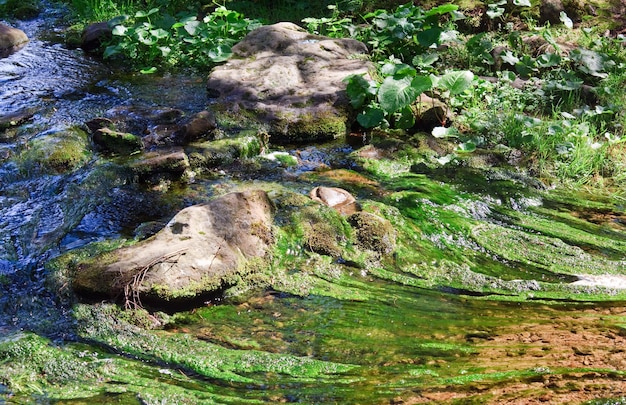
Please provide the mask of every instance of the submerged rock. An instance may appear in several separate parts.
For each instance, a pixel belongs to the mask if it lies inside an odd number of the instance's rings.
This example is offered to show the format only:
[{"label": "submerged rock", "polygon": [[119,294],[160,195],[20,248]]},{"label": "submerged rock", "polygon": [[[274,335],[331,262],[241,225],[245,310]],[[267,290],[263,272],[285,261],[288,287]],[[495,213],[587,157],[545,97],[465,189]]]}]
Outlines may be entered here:
[{"label": "submerged rock", "polygon": [[19,160],[21,167],[29,172],[51,173],[65,173],[76,169],[84,165],[91,156],[87,134],[83,131],[77,128],[68,128],[60,131],[53,131],[42,134],[29,141],[27,146],[19,156]]},{"label": "submerged rock", "polygon": [[350,119],[349,101],[345,94],[345,84],[342,80],[352,74],[367,74],[370,63],[354,55],[364,55],[368,50],[363,43],[349,39],[334,39],[312,35],[293,23],[280,23],[256,29],[233,48],[233,57],[224,65],[215,68],[209,77],[207,86],[210,96],[217,98],[214,108],[236,116],[242,110],[254,113],[259,125],[266,127],[272,143],[289,143],[324,140],[342,137],[346,134]]},{"label": "submerged rock", "polygon": [[86,295],[96,294],[114,297],[124,295],[127,303],[139,304],[142,297],[161,304],[189,301],[221,290],[238,282],[244,274],[254,271],[254,259],[263,259],[274,240],[272,229],[273,204],[264,191],[255,190],[228,194],[205,204],[195,205],[184,209],[174,216],[167,226],[152,237],[135,245],[104,254],[80,266],[73,279],[73,287],[76,292]]},{"label": "submerged rock", "polygon": [[29,40],[26,34],[22,30],[0,23],[0,58],[5,57],[21,49]]},{"label": "submerged rock", "polygon": [[[99,131],[129,134],[142,141],[140,149],[153,150],[159,148],[167,148],[175,145],[180,146],[188,144],[189,142],[207,139],[213,139],[216,128],[215,118],[209,111],[202,111],[186,119],[184,112],[178,109],[162,107],[120,106],[108,110],[104,116],[95,118],[87,122],[86,125],[95,137],[101,137]],[[95,143],[107,149],[107,146],[94,139]]]},{"label": "submerged rock", "polygon": [[[0,114],[0,132],[10,128],[18,126],[31,119],[34,115],[34,111],[30,109],[26,109],[15,112],[5,113]],[[0,134],[0,141],[4,141],[2,134]]]},{"label": "submerged rock", "polygon": [[179,178],[190,166],[188,158],[183,149],[179,147],[175,147],[165,151],[153,152],[146,152],[130,165],[134,173],[143,181],[155,178],[161,175],[173,175]]}]

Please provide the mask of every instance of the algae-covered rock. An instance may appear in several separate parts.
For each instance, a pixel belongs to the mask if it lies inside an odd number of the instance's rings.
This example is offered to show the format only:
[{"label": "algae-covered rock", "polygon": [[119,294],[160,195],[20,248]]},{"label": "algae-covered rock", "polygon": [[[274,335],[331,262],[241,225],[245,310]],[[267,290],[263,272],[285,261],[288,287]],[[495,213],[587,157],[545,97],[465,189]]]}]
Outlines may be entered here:
[{"label": "algae-covered rock", "polygon": [[132,303],[138,304],[143,297],[162,303],[186,301],[219,291],[238,282],[245,273],[254,271],[253,266],[254,259],[263,259],[273,243],[272,223],[273,205],[265,192],[257,190],[227,194],[206,204],[195,205],[182,210],[156,235],[135,245],[107,253],[78,267],[72,283],[74,290],[84,295],[94,294],[114,297],[121,294],[126,297],[127,304]]},{"label": "algae-covered rock", "polygon": [[142,150],[143,146],[142,138],[131,133],[120,132],[107,128],[98,129],[93,135],[92,139],[95,144],[104,150],[110,152],[123,155],[128,155]]},{"label": "algae-covered rock", "polygon": [[78,128],[71,128],[60,131],[43,134],[30,141],[27,148],[20,155],[18,159],[25,170],[32,171],[41,171],[47,173],[62,173],[73,170],[83,165],[90,157],[89,145],[86,133]]},{"label": "algae-covered rock", "polygon": [[334,39],[310,34],[293,23],[280,23],[261,27],[253,31],[233,48],[233,55],[227,63],[212,70],[207,85],[209,94],[215,98],[214,110],[237,116],[242,111],[251,112],[259,125],[266,126],[272,143],[292,143],[325,140],[344,137],[350,124],[350,112],[349,101],[345,94],[344,78],[352,74],[367,74],[371,63],[353,56],[367,54],[367,48],[363,43],[350,39]]},{"label": "algae-covered rock", "polygon": [[389,221],[377,215],[367,212],[358,212],[351,215],[348,219],[348,221],[356,231],[356,236],[358,244],[364,248],[369,249],[384,254],[389,254],[394,251],[396,242],[396,232]]},{"label": "algae-covered rock", "polygon": [[130,166],[134,174],[138,176],[140,180],[148,180],[160,175],[171,175],[179,177],[190,167],[188,158],[183,149],[179,147],[175,147],[167,150],[148,152],[144,154],[131,163]]},{"label": "algae-covered rock", "polygon": [[244,135],[236,137],[191,144],[186,148],[189,155],[191,166],[195,168],[214,168],[224,164],[228,164],[238,158],[252,157],[257,155],[261,152],[262,146],[262,141],[258,136],[252,135]]}]

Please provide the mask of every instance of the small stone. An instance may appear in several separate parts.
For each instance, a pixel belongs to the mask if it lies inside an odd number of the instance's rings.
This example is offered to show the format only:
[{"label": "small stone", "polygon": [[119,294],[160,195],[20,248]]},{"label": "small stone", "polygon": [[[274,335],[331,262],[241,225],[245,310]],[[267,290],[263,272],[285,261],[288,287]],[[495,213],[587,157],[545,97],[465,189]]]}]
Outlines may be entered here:
[{"label": "small stone", "polygon": [[343,214],[350,214],[357,211],[356,199],[346,190],[340,188],[330,187],[315,187],[310,193],[310,197],[314,200],[322,203],[334,209]]},{"label": "small stone", "polygon": [[106,151],[125,155],[129,155],[135,152],[140,151],[143,147],[143,143],[140,137],[132,134],[115,131],[108,128],[101,128],[92,135],[92,139],[95,144]]}]

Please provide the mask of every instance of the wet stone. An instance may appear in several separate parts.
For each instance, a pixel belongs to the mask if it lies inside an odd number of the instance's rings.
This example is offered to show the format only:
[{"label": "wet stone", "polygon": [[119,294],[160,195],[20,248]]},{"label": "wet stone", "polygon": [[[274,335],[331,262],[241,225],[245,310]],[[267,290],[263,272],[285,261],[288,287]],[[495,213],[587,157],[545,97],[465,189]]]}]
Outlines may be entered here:
[{"label": "wet stone", "polygon": [[29,40],[26,34],[22,30],[8,26],[8,25],[0,23],[0,58],[5,57],[19,50],[26,45]]}]

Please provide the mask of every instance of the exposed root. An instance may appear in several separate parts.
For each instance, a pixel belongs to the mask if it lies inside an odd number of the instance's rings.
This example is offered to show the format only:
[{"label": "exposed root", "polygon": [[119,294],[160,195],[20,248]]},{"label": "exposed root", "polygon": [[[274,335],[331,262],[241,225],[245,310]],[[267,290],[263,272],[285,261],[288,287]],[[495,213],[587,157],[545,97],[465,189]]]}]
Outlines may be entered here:
[{"label": "exposed root", "polygon": [[[175,257],[179,257],[188,249],[184,248],[185,249],[180,249],[158,257],[148,263],[144,266],[127,281],[122,281],[121,278],[127,278],[122,276],[120,278],[115,284],[119,285],[123,285],[124,297],[124,305],[126,309],[142,309],[143,307],[140,298],[140,287],[142,284],[149,269],[157,264],[166,262]],[[178,260],[176,259],[174,263]]]}]

